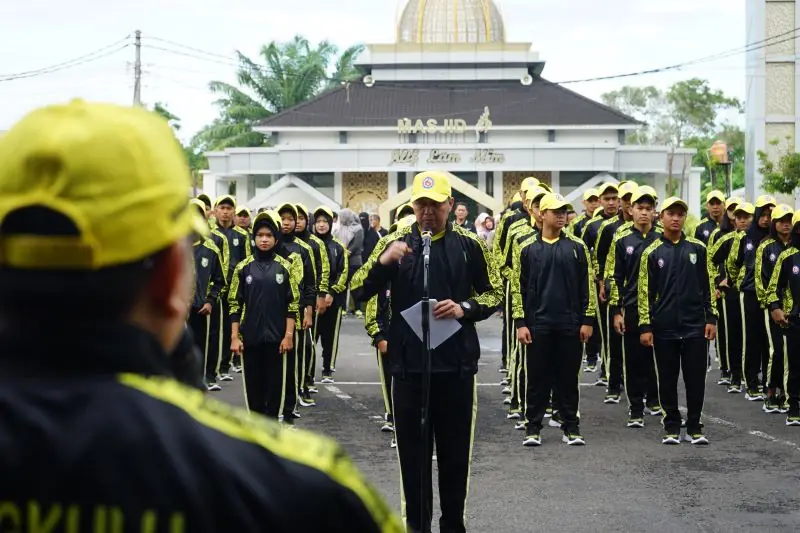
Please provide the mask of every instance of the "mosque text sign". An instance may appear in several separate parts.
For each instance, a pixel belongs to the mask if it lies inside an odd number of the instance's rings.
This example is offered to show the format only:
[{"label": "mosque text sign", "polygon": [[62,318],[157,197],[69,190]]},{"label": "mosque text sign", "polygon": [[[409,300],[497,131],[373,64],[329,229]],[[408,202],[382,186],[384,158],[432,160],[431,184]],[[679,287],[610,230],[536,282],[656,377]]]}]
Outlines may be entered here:
[{"label": "mosque text sign", "polygon": [[[423,159],[428,164],[457,164],[462,162],[462,153],[438,149],[431,149]],[[419,149],[402,149],[398,150],[394,150],[391,155],[389,166],[398,165],[416,167],[421,159]],[[492,149],[480,149],[474,150],[473,155],[469,158],[469,162],[481,165],[488,164],[500,164],[505,163],[505,155]]]},{"label": "mosque text sign", "polygon": [[[458,118],[448,118],[438,119],[434,118],[420,119],[400,118],[397,123],[397,131],[399,135],[424,134],[422,135],[453,134],[458,135],[465,134],[470,129],[466,120]],[[490,111],[488,107],[484,107],[483,113],[479,117],[473,128],[476,135],[476,142],[480,142],[480,136],[489,132],[492,127]]]}]

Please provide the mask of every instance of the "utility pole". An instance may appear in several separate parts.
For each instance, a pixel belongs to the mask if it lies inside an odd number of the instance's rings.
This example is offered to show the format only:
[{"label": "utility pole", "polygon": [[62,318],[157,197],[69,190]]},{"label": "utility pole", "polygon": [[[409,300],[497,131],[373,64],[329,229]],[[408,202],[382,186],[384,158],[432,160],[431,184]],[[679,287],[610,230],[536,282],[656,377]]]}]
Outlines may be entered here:
[{"label": "utility pole", "polygon": [[142,106],[141,97],[141,30],[135,30],[135,53],[134,76],[135,76],[134,83],[134,89],[133,102],[134,106]]}]

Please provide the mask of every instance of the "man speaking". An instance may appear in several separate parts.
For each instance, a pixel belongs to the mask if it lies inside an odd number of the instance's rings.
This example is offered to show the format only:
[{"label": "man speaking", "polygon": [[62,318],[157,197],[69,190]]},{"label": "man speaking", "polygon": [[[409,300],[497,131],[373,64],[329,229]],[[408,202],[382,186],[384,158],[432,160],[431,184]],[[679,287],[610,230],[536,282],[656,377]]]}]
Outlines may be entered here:
[{"label": "man speaking", "polygon": [[411,201],[417,222],[381,239],[367,261],[352,278],[351,291],[358,300],[367,300],[388,285],[392,287],[391,312],[392,319],[388,333],[388,356],[393,378],[394,421],[398,447],[408,529],[413,532],[428,528],[431,520],[432,497],[422,509],[421,500],[421,472],[423,464],[430,471],[432,446],[427,446],[427,456],[423,456],[421,436],[421,401],[424,346],[400,313],[420,302],[423,296],[423,232],[430,235],[429,266],[429,294],[435,319],[456,318],[462,326],[459,331],[431,351],[430,409],[431,439],[436,441],[441,508],[440,531],[444,533],[465,532],[464,515],[471,459],[473,431],[477,409],[476,376],[480,351],[475,322],[486,319],[495,312],[502,295],[501,282],[485,244],[474,234],[447,222],[453,203],[449,174],[444,172],[423,172],[414,176]]}]

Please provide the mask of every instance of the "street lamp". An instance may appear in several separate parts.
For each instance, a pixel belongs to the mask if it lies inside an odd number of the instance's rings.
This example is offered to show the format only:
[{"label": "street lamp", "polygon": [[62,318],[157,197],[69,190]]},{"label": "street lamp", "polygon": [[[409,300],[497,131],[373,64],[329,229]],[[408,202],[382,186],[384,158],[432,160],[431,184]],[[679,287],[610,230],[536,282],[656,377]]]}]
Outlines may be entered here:
[{"label": "street lamp", "polygon": [[726,196],[729,197],[732,195],[732,162],[730,159],[731,152],[728,151],[727,145],[723,141],[717,140],[712,145],[708,152],[710,163],[710,169],[712,176],[712,188],[716,181],[717,168],[721,167],[724,169],[725,191]]}]

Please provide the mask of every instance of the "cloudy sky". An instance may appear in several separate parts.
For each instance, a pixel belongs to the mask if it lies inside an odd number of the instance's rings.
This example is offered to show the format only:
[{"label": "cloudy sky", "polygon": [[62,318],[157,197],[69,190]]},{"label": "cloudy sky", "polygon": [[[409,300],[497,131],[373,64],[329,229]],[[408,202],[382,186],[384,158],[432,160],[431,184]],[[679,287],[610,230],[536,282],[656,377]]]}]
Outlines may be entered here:
[{"label": "cloudy sky", "polygon": [[[143,99],[146,103],[163,102],[183,121],[183,137],[188,137],[217,115],[212,96],[206,88],[209,80],[234,81],[234,49],[255,56],[262,44],[302,34],[313,41],[329,40],[342,47],[357,43],[393,42],[398,11],[405,0],[138,0],[130,3],[117,0],[9,0],[0,2],[0,130],[7,129],[28,111],[44,104],[65,101],[75,97],[128,104],[132,101],[134,48],[130,46],[117,51],[121,44],[112,46],[139,28],[143,33]],[[497,0],[505,16],[507,40],[529,42],[547,63],[543,75],[554,82],[637,71],[674,64],[745,46],[745,2],[729,0]],[[664,87],[677,80],[702,76],[727,93],[743,99],[745,90],[745,57],[740,54],[723,60],[699,65],[679,71],[618,80],[572,84],[568,87],[593,98],[624,84],[651,84]],[[32,71],[70,60],[102,48],[110,55],[75,67],[46,74],[8,80],[10,75]]]}]

